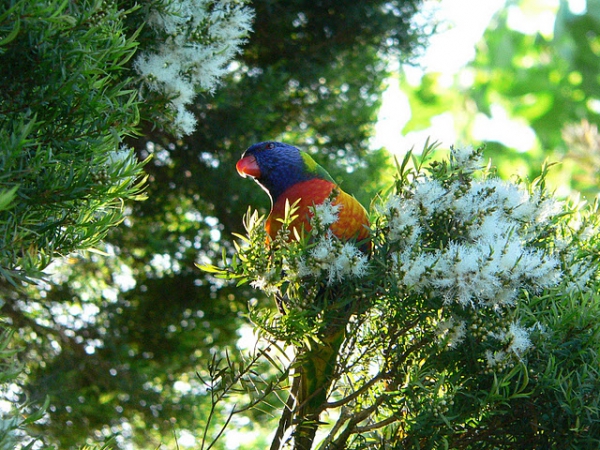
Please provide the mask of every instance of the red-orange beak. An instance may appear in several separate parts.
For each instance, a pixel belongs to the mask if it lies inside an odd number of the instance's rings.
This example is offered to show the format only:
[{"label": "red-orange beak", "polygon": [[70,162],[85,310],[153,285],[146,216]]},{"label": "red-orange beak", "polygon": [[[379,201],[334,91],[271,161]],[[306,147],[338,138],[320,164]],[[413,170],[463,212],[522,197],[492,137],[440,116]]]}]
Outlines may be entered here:
[{"label": "red-orange beak", "polygon": [[255,178],[259,178],[261,174],[259,167],[254,156],[252,155],[248,155],[238,161],[236,165],[236,168],[239,174],[243,177],[249,176]]}]

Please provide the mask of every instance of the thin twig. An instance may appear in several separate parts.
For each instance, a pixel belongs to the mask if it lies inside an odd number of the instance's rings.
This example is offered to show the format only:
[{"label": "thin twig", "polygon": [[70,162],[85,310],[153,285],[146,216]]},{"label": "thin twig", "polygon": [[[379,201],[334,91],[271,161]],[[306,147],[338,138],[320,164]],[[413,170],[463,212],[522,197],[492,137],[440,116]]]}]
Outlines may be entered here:
[{"label": "thin twig", "polygon": [[331,409],[340,407],[345,405],[351,401],[355,399],[369,389],[375,384],[379,381],[383,379],[389,374],[380,372],[378,374],[358,389],[351,394],[338,401],[327,403],[326,404],[323,409]]}]

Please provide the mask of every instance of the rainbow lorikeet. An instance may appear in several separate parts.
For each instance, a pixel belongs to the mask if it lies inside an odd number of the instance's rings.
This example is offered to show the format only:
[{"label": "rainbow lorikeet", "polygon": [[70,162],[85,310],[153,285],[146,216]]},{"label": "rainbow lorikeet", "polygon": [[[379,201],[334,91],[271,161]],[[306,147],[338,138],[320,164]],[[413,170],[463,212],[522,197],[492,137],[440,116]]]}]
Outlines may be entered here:
[{"label": "rainbow lorikeet", "polygon": [[349,239],[354,238],[361,242],[369,237],[369,223],[366,210],[356,199],[340,189],[326,170],[315,162],[311,156],[290,145],[278,142],[264,142],[253,145],[246,150],[236,165],[239,175],[252,177],[269,195],[272,201],[272,208],[265,225],[268,234],[273,238],[282,225],[280,219],[284,218],[286,201],[292,204],[298,200],[297,217],[290,228],[303,228],[305,232],[310,231],[310,208],[327,200],[335,189],[333,205],[341,205],[338,220],[330,226],[332,231],[339,239]]},{"label": "rainbow lorikeet", "polygon": [[[273,240],[282,225],[281,219],[285,216],[286,203],[292,205],[297,202],[296,217],[289,226],[307,234],[310,230],[311,207],[318,205],[331,198],[333,205],[339,205],[337,221],[330,226],[331,232],[341,240],[357,239],[364,251],[369,249],[369,222],[366,210],[356,199],[342,190],[325,169],[316,163],[311,156],[290,145],[278,142],[261,142],[248,148],[235,166],[240,175],[253,178],[271,197],[272,208],[264,226],[268,234]],[[282,434],[290,424],[293,414],[297,426],[295,436],[296,449],[310,449],[318,424],[318,419],[332,383],[336,359],[345,335],[345,321],[338,319],[349,315],[347,310],[336,314],[331,322],[338,324],[325,329],[315,344],[302,349],[295,364],[298,376],[294,378],[289,401],[279,426],[278,434]],[[325,295],[335,296],[335,289],[329,289]]]}]

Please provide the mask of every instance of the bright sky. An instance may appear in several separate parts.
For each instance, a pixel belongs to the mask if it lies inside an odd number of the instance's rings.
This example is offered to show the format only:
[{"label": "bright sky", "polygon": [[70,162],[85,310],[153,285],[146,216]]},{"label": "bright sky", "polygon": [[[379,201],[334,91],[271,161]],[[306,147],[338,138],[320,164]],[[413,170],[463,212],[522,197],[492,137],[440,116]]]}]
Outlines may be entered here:
[{"label": "bright sky", "polygon": [[[440,82],[447,86],[452,86],[456,74],[475,57],[475,45],[481,38],[495,13],[504,7],[508,7],[508,23],[511,28],[527,33],[539,32],[547,36],[552,36],[555,15],[560,0],[522,0],[520,6],[506,6],[506,0],[430,0],[425,3],[427,12],[433,12],[442,25],[442,30],[431,38],[423,56],[419,61],[421,68],[403,67],[403,75],[410,84],[416,85],[424,72],[439,72],[441,76]],[[402,134],[402,130],[410,118],[411,112],[407,97],[401,90],[397,78],[391,78],[388,82],[388,87],[383,96],[373,147],[377,148],[384,146],[393,153],[402,154],[414,146],[415,150],[420,150],[428,137],[441,142],[443,147],[468,143],[457,142],[454,119],[450,111],[432,118],[430,129]],[[491,105],[491,118],[479,112],[475,118],[473,136],[478,142],[497,141],[523,152],[532,149],[537,143],[535,132],[522,120],[510,117],[500,105]],[[585,12],[586,0],[568,0],[569,8],[574,13]],[[464,72],[459,76],[469,75]]]}]

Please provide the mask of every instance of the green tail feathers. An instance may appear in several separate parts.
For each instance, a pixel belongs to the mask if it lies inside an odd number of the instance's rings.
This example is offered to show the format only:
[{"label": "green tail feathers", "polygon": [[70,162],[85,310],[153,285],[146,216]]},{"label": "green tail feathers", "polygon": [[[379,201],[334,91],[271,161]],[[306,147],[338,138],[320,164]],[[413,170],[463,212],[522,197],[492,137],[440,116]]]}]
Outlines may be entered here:
[{"label": "green tail feathers", "polygon": [[326,400],[328,391],[330,387],[335,368],[338,353],[345,336],[344,329],[340,329],[334,336],[329,336],[321,342],[313,342],[313,347],[304,351],[300,356],[300,391],[298,394],[298,403],[303,411],[313,412],[319,409]]},{"label": "green tail feathers", "polygon": [[295,416],[296,427],[295,436],[296,444],[294,448],[300,450],[310,450],[316,431],[319,426],[319,416],[327,399],[333,380],[339,351],[345,337],[345,327],[341,327],[335,333],[328,335],[318,342],[313,340],[311,347],[304,347],[303,352],[298,355],[296,372],[300,378],[297,387],[296,400],[297,410]]}]

